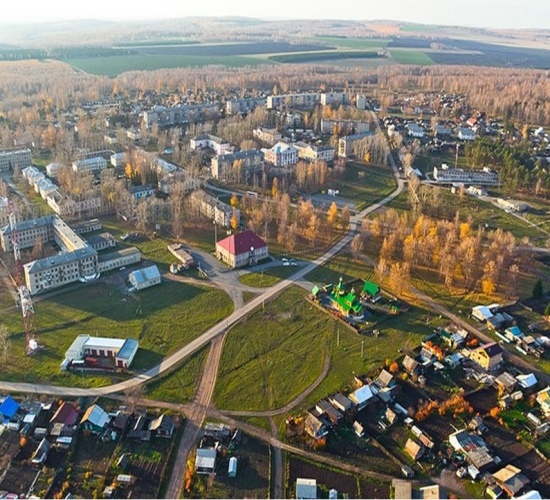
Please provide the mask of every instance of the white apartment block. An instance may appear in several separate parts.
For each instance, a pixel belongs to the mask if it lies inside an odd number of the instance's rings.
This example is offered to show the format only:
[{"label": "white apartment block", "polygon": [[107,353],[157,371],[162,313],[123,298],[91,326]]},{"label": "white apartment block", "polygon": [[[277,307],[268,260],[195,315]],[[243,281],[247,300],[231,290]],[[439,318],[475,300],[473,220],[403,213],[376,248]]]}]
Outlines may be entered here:
[{"label": "white apartment block", "polygon": [[177,106],[168,108],[161,106],[156,106],[152,110],[144,111],[143,117],[144,123],[147,128],[151,128],[153,124],[158,124],[159,128],[164,128],[194,122],[203,121],[209,119],[216,119],[219,115],[219,103],[215,103]]},{"label": "white apartment block", "polygon": [[27,181],[30,186],[34,188],[35,184],[46,177],[42,172],[40,172],[36,167],[30,166],[22,170],[22,177]]},{"label": "white apartment block", "polygon": [[298,150],[291,145],[289,145],[283,142],[279,142],[270,149],[264,149],[262,150],[265,156],[265,161],[277,167],[284,167],[296,164],[298,160]]},{"label": "white apartment block", "polygon": [[282,140],[282,136],[277,129],[271,129],[259,127],[253,130],[253,136],[263,143],[270,145],[273,145]]},{"label": "white apartment block", "polygon": [[99,157],[88,158],[90,159],[81,160],[73,162],[73,171],[84,171],[99,172],[107,167],[107,162],[104,158],[97,156]]},{"label": "white apartment block", "polygon": [[0,172],[5,172],[12,171],[16,166],[21,170],[32,165],[32,158],[30,149],[24,149],[20,150],[0,150]]},{"label": "white apartment block", "polygon": [[310,108],[319,103],[319,93],[300,93],[298,94],[289,94],[268,96],[266,105],[267,109],[276,109],[281,106],[290,107],[297,107]]},{"label": "white apartment block", "polygon": [[8,199],[4,197],[0,197],[0,227],[2,227],[8,224],[9,223],[8,206]]},{"label": "white apartment block", "polygon": [[226,103],[226,114],[229,115],[244,114],[248,113],[252,111],[257,107],[265,107],[266,103],[266,98],[245,98],[243,99],[239,99],[228,101]]},{"label": "white apartment block", "polygon": [[111,154],[110,161],[111,165],[115,168],[121,168],[125,166],[126,162],[126,153],[116,153],[112,155]]},{"label": "white apartment block", "polygon": [[203,134],[197,136],[190,141],[190,146],[192,150],[207,148],[212,149],[217,155],[221,155],[233,152],[233,147],[229,143],[225,141],[221,138],[213,135],[207,134]]},{"label": "white apartment block", "polygon": [[260,171],[264,165],[264,153],[255,149],[251,149],[217,156],[211,159],[211,174],[214,179],[226,179],[230,170],[235,167],[236,162],[239,162],[242,169],[246,172],[253,172]]},{"label": "white apartment block", "polygon": [[349,104],[350,100],[350,94],[347,92],[331,92],[327,93],[320,93],[320,101],[321,105],[325,105],[338,106],[346,104]]},{"label": "white apartment block", "polygon": [[478,171],[449,168],[446,169],[442,168],[434,167],[433,174],[433,179],[441,183],[457,183],[483,185],[496,185],[500,184],[498,173],[487,170],[482,170]]},{"label": "white apartment block", "polygon": [[356,97],[356,108],[359,110],[366,110],[367,104],[367,100],[366,95],[362,94],[357,94]]}]

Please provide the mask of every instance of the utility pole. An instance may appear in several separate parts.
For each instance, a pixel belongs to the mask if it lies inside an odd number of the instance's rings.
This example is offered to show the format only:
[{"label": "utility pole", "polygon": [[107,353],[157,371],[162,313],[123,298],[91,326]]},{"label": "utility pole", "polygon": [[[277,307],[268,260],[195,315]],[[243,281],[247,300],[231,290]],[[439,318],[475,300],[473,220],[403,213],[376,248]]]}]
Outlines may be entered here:
[{"label": "utility pole", "polygon": [[457,168],[458,162],[459,148],[460,146],[457,142],[456,147],[455,164],[455,169]]},{"label": "utility pole", "polygon": [[361,360],[365,359],[364,358],[364,340],[362,340],[361,345]]}]

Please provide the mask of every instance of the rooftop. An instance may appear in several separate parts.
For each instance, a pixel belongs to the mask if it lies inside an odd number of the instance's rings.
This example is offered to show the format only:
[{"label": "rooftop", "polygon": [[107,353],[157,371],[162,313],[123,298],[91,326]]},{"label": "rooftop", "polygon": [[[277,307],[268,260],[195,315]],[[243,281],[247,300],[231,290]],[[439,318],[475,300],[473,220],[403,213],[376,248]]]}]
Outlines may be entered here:
[{"label": "rooftop", "polygon": [[218,245],[229,252],[234,255],[239,255],[250,252],[252,248],[255,249],[266,247],[267,243],[250,230],[248,230],[241,233],[234,234],[218,242]]}]

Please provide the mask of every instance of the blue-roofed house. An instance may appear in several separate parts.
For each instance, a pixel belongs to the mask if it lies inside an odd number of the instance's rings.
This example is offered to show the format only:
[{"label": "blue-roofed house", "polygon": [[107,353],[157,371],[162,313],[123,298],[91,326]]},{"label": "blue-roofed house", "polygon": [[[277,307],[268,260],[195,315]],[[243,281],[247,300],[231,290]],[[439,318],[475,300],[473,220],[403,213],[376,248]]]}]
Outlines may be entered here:
[{"label": "blue-roofed house", "polygon": [[524,336],[523,332],[521,330],[518,326],[514,326],[507,328],[505,331],[505,337],[510,340],[514,342],[516,342]]},{"label": "blue-roofed house", "polygon": [[161,283],[161,276],[159,271],[156,265],[154,265],[146,268],[140,269],[134,271],[129,274],[129,281],[137,290],[141,290]]},{"label": "blue-roofed house", "polygon": [[19,408],[19,403],[15,401],[12,397],[8,395],[4,400],[0,406],[0,416],[2,416],[4,420],[10,420],[16,413]]}]

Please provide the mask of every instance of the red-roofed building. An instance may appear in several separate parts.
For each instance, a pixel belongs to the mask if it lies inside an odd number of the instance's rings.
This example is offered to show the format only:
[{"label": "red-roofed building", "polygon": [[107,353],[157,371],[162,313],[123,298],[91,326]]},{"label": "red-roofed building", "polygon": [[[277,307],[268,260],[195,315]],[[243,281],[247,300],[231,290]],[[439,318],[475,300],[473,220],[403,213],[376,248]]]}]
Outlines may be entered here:
[{"label": "red-roofed building", "polygon": [[259,261],[268,257],[268,244],[260,238],[252,230],[248,230],[241,233],[234,234],[216,243],[216,254],[217,258],[227,263],[230,267],[235,268],[257,263]]}]

